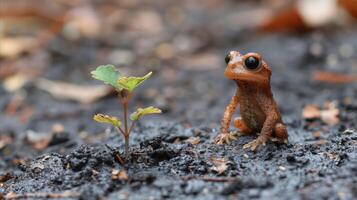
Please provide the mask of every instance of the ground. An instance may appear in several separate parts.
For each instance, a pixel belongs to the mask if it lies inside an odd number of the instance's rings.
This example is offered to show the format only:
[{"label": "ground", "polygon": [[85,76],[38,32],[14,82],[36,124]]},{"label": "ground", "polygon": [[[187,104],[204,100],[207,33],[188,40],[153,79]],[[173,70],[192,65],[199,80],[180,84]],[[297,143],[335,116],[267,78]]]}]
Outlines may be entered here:
[{"label": "ground", "polygon": [[[61,101],[37,88],[36,84],[29,82],[22,91],[26,92],[24,107],[29,106],[36,111],[26,122],[20,123],[18,116],[8,116],[5,111],[15,94],[0,87],[0,107],[4,112],[0,116],[0,132],[2,137],[10,137],[12,142],[0,148],[0,194],[67,194],[70,199],[233,199],[355,199],[357,195],[357,87],[356,82],[341,84],[317,82],[313,77],[316,71],[331,71],[348,74],[356,74],[357,50],[356,27],[339,30],[317,30],[304,33],[279,33],[247,35],[245,30],[226,29],[217,33],[217,27],[228,27],[229,17],[234,14],[234,10],[218,9],[211,13],[203,11],[210,9],[208,5],[197,10],[185,10],[187,16],[192,17],[192,24],[186,25],[180,24],[180,32],[173,27],[169,27],[164,37],[146,39],[154,43],[187,39],[190,50],[175,58],[158,62],[144,47],[152,44],[144,44],[124,34],[132,44],[127,41],[102,38],[97,41],[82,39],[75,44],[60,36],[53,39],[42,52],[51,59],[50,67],[43,72],[42,77],[81,84],[101,84],[91,79],[88,71],[108,60],[99,56],[108,48],[119,49],[123,46],[128,46],[135,60],[127,65],[144,67],[120,67],[128,73],[141,75],[150,69],[154,71],[153,77],[138,90],[131,105],[155,105],[163,109],[164,113],[158,116],[148,117],[138,124],[131,136],[131,154],[124,166],[116,158],[116,151],[123,151],[122,137],[109,127],[94,123],[90,117],[97,112],[111,114],[122,113],[115,95],[85,105],[70,101]],[[257,136],[243,136],[227,145],[217,145],[212,142],[219,129],[219,122],[228,103],[236,88],[235,84],[224,77],[224,55],[231,49],[246,52],[250,51],[259,52],[272,68],[272,90],[289,133],[289,144],[279,144],[270,142],[255,153],[241,149],[244,144],[252,140]],[[339,111],[338,123],[328,125],[320,120],[306,120],[301,116],[304,105],[315,104],[322,107],[326,102],[333,102]],[[50,143],[44,148],[36,149],[25,140],[30,133],[51,135],[54,124],[59,124],[65,129],[51,137]],[[128,177],[113,178],[113,170],[126,171]],[[344,55],[346,45],[354,50],[350,56]],[[322,53],[315,54],[316,45],[321,45]],[[202,12],[203,19],[188,15]],[[209,34],[202,36],[201,32],[204,27]],[[194,144],[193,139],[199,139],[199,144]],[[215,16],[223,16],[219,21]]]}]

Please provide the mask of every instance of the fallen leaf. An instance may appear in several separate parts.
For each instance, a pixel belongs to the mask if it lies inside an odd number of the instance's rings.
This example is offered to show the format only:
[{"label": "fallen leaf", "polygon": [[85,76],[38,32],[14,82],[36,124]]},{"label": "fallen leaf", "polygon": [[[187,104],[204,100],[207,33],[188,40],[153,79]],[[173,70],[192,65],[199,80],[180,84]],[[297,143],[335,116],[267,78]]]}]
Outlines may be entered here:
[{"label": "fallen leaf", "polygon": [[69,83],[52,81],[44,79],[39,79],[36,83],[37,87],[49,93],[54,97],[60,100],[72,100],[76,101],[80,103],[87,104],[94,102],[99,99],[111,93],[112,91],[111,87],[100,85],[101,86],[95,85],[91,86],[87,85],[86,86],[80,85],[71,84]]},{"label": "fallen leaf", "polygon": [[3,87],[6,91],[11,92],[13,92],[22,88],[29,80],[28,76],[27,76],[24,74],[15,74],[15,75],[7,77],[3,82]]},{"label": "fallen leaf", "polygon": [[23,36],[21,37],[0,37],[1,42],[0,43],[0,57],[9,58],[15,58],[20,54],[21,54],[30,52],[39,47],[37,39],[32,37]]},{"label": "fallen leaf", "polygon": [[129,177],[126,171],[124,170],[119,170],[113,169],[112,172],[112,179],[115,180],[119,180],[126,181],[130,178]]},{"label": "fallen leaf", "polygon": [[332,125],[334,125],[338,123],[339,121],[338,114],[339,116],[339,109],[337,108],[336,107],[334,103],[330,102],[326,102],[324,106],[324,110],[321,110],[321,120],[327,124]]},{"label": "fallen leaf", "polygon": [[186,140],[186,141],[192,144],[192,145],[196,145],[200,143],[201,142],[199,137],[191,137]]},{"label": "fallen leaf", "polygon": [[357,74],[344,74],[331,72],[323,71],[316,71],[313,75],[312,79],[316,81],[330,83],[337,84],[341,84],[357,82]]},{"label": "fallen leaf", "polygon": [[53,124],[51,129],[53,134],[60,134],[65,132],[65,128],[62,124],[58,123],[55,123],[54,126]]},{"label": "fallen leaf", "polygon": [[303,118],[309,120],[314,120],[319,119],[323,122],[329,125],[336,125],[339,121],[338,114],[339,116],[339,110],[333,102],[326,102],[323,109],[316,105],[307,105],[303,108],[302,115]]},{"label": "fallen leaf", "polygon": [[316,119],[320,118],[321,114],[319,106],[315,105],[306,105],[303,109],[302,114],[303,118],[309,120]]},{"label": "fallen leaf", "polygon": [[211,161],[213,165],[210,169],[218,173],[219,175],[224,173],[228,168],[228,165],[227,164],[231,162],[225,159],[226,158],[221,158],[211,157]]}]

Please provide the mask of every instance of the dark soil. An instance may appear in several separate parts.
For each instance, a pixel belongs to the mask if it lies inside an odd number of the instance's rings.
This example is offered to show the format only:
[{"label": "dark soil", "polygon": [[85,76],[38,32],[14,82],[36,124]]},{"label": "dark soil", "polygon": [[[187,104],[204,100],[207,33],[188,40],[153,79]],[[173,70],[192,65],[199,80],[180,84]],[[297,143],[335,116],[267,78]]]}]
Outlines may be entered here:
[{"label": "dark soil", "polygon": [[[195,37],[200,46],[181,57],[190,61],[189,54],[209,53],[223,59],[220,67],[212,68],[200,63],[201,67],[183,67],[179,59],[154,62],[150,51],[138,54],[134,41],[129,46],[137,60],[129,66],[146,66],[121,68],[132,74],[143,74],[150,69],[156,74],[136,93],[132,105],[156,105],[165,111],[162,115],[145,118],[134,130],[131,136],[131,154],[124,167],[116,160],[113,150],[123,151],[123,140],[117,133],[91,120],[92,115],[98,112],[110,114],[121,113],[115,95],[88,105],[82,105],[69,101],[60,101],[38,89],[30,82],[23,90],[27,93],[25,104],[34,108],[36,112],[27,123],[20,123],[16,116],[0,115],[0,134],[12,138],[13,142],[0,149],[0,194],[14,193],[19,194],[37,193],[41,192],[51,194],[72,191],[75,195],[69,199],[225,199],[357,199],[357,84],[327,84],[314,81],[311,77],[316,70],[329,70],[348,74],[357,73],[357,30],[355,26],[340,30],[333,29],[314,31],[305,34],[279,33],[262,35],[246,34],[244,30],[232,30],[211,18],[220,15],[223,19],[236,11],[218,10],[211,13],[202,7],[202,19],[192,16],[192,22],[202,26],[182,30],[182,35]],[[253,51],[261,53],[273,70],[272,83],[273,92],[289,132],[289,144],[279,144],[270,142],[255,153],[241,149],[244,144],[252,140],[257,136],[244,136],[228,145],[216,146],[212,141],[218,133],[220,119],[236,87],[234,83],[224,78],[224,54],[233,48],[243,52]],[[42,75],[46,78],[77,83],[99,83],[90,80],[89,71],[106,60],[94,57],[102,48],[119,48],[129,45],[121,40],[108,44],[105,38],[97,41],[80,40],[77,46],[58,35],[45,50],[52,59],[50,66]],[[319,120],[305,121],[300,115],[305,104],[323,105],[328,101],[335,102],[340,112],[339,116],[340,122],[330,127]],[[65,126],[65,131],[52,137],[49,146],[42,150],[34,150],[25,140],[29,130],[39,133],[51,134],[51,127],[57,122]],[[229,167],[220,175],[212,169],[212,158],[226,158]],[[0,87],[0,107],[3,111],[15,94],[7,92]],[[112,169],[121,170],[125,168],[129,177],[128,181],[112,179]],[[342,45],[351,45],[355,51],[352,56],[345,57],[340,51]],[[323,50],[319,56],[310,52],[313,44],[322,44]],[[160,42],[174,40],[177,36],[174,30],[167,32],[165,39],[160,38]],[[193,145],[186,140],[192,137],[200,138],[200,144]],[[201,28],[206,27],[207,37],[200,37]],[[216,34],[214,25],[226,27]],[[76,53],[64,53],[67,48]],[[331,59],[337,59],[337,64],[331,64]],[[321,132],[319,137],[314,136],[314,132]],[[187,10],[187,14],[200,12]]]}]

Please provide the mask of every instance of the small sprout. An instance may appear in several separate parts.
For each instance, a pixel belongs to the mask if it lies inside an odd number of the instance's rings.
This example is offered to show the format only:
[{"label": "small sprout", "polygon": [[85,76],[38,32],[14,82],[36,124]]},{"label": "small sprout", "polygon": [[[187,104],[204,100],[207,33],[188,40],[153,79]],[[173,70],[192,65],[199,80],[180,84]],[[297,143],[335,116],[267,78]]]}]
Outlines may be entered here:
[{"label": "small sprout", "polygon": [[117,82],[117,84],[121,86],[123,88],[131,92],[142,83],[152,75],[152,72],[149,72],[149,73],[142,77],[120,77]]},{"label": "small sprout", "polygon": [[120,123],[122,122],[115,117],[113,117],[106,115],[101,114],[97,114],[92,118],[96,121],[100,123],[105,123],[113,125],[115,127],[120,127],[122,123]]},{"label": "small sprout", "polygon": [[142,77],[126,77],[122,76],[120,72],[112,65],[104,65],[97,68],[97,69],[91,72],[92,76],[96,79],[102,81],[106,84],[111,85],[118,92],[118,96],[123,107],[123,120],[124,128],[122,128],[122,122],[118,118],[102,114],[97,114],[92,118],[97,122],[110,124],[114,126],[118,132],[124,136],[125,142],[125,154],[128,155],[129,151],[129,136],[135,124],[142,116],[152,114],[157,114],[161,113],[161,110],[157,108],[151,106],[146,108],[140,108],[129,116],[132,122],[129,128],[128,119],[128,105],[131,98],[132,94],[135,89],[152,75],[152,72],[149,73]]},{"label": "small sprout", "polygon": [[116,89],[117,90],[121,90],[122,88],[118,83],[118,79],[119,79],[121,75],[119,71],[112,65],[103,65],[98,67],[93,71],[91,73],[93,78],[102,81],[106,84],[110,85]]},{"label": "small sprout", "polygon": [[133,121],[139,120],[142,116],[146,115],[155,114],[160,114],[162,111],[160,109],[150,106],[151,107],[143,108],[138,108],[137,111],[136,111],[130,115],[130,119]]}]

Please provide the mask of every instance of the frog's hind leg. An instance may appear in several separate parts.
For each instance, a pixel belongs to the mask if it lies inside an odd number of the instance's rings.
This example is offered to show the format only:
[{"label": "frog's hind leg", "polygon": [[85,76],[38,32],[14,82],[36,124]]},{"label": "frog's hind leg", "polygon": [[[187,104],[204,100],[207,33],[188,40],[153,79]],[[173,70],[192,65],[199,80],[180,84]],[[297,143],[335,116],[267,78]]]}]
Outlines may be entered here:
[{"label": "frog's hind leg", "polygon": [[247,126],[245,122],[240,118],[238,117],[234,119],[234,127],[240,130],[236,132],[237,136],[249,135],[253,133],[254,133],[252,129]]},{"label": "frog's hind leg", "polygon": [[280,123],[277,123],[274,128],[273,134],[275,138],[273,138],[273,140],[284,143],[287,143],[288,141],[288,133],[286,128],[284,124]]}]

